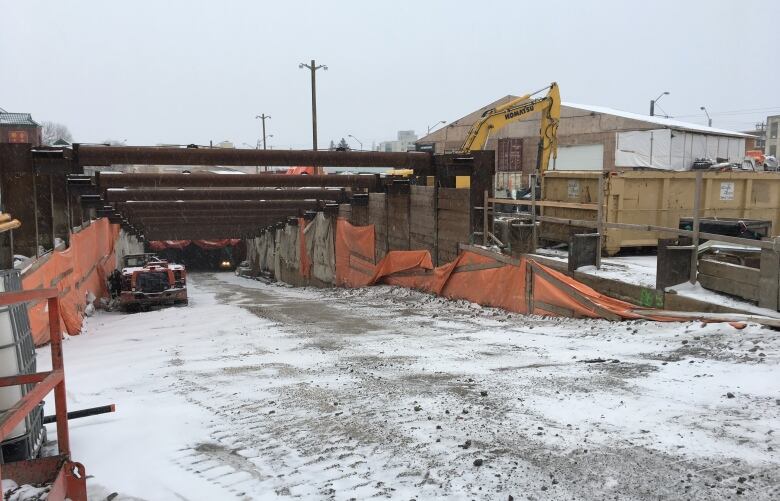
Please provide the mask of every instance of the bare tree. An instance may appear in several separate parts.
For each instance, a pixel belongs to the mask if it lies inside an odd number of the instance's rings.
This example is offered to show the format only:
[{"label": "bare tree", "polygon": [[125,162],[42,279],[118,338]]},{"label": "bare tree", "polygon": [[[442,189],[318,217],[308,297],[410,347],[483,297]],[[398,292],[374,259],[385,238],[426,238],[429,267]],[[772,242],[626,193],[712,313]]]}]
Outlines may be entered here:
[{"label": "bare tree", "polygon": [[42,124],[42,141],[44,145],[50,146],[59,140],[63,140],[69,143],[73,141],[72,135],[67,127],[63,124],[50,121],[44,121]]}]

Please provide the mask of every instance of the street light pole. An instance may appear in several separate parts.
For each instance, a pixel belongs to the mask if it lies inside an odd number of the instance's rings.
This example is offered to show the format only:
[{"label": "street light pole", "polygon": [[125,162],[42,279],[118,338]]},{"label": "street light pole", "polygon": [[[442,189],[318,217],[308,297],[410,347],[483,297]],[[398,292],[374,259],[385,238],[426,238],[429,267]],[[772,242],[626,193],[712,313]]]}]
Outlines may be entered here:
[{"label": "street light pole", "polygon": [[314,59],[312,59],[310,64],[300,63],[298,68],[306,68],[310,70],[311,74],[312,111],[312,122],[313,150],[317,151],[318,147],[317,142],[317,120],[316,97],[316,71],[319,69],[323,69],[327,71],[328,67],[325,65],[321,65],[317,66]]},{"label": "street light pole", "polygon": [[654,116],[655,115],[654,110],[655,112],[655,104],[665,95],[667,95],[671,94],[667,91],[665,91],[655,99],[650,101],[650,116]]},{"label": "street light pole", "polygon": [[704,111],[705,114],[708,120],[708,126],[711,127],[712,127],[712,120],[708,113],[708,112],[705,106],[701,106],[700,109],[700,110]]},{"label": "street light pole", "polygon": [[427,135],[431,135],[430,134],[431,129],[439,125],[440,124],[446,124],[447,122],[443,120],[440,120],[434,124],[427,127]]},{"label": "street light pole", "polygon": [[350,134],[347,136],[350,137],[355,140],[355,141],[359,143],[360,147],[360,151],[364,150],[363,149],[363,144],[359,139],[354,136]]}]

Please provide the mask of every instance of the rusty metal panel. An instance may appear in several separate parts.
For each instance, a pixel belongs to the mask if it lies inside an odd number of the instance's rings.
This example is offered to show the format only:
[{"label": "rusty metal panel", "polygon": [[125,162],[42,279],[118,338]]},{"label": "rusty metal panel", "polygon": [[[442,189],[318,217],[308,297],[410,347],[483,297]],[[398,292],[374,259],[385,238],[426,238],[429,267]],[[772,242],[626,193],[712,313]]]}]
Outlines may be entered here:
[{"label": "rusty metal panel", "polygon": [[424,186],[411,186],[410,207],[409,242],[411,250],[427,250],[435,260],[435,237],[436,233],[435,188]]},{"label": "rusty metal panel", "polygon": [[522,171],[522,138],[505,138],[498,140],[497,172]]},{"label": "rusty metal panel", "polygon": [[470,189],[440,188],[438,199],[438,231],[437,235],[438,245],[439,265],[454,260],[459,253],[459,243],[469,244],[471,235],[469,215],[471,206]]},{"label": "rusty metal panel", "polygon": [[369,196],[369,212],[368,216],[369,224],[374,225],[375,231],[375,257],[378,263],[387,253],[387,224],[386,195],[383,193],[371,193]]}]

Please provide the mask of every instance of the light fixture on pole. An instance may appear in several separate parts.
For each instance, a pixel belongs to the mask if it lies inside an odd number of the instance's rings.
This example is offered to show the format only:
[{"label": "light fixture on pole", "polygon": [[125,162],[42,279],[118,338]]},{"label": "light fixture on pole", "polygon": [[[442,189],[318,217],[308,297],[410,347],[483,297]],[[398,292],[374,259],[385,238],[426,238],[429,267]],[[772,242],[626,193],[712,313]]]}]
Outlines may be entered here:
[{"label": "light fixture on pole", "polygon": [[434,128],[440,124],[444,124],[448,123],[444,120],[440,120],[434,124],[427,127],[427,134],[429,135],[431,131],[432,128]]},{"label": "light fixture on pole", "polygon": [[266,147],[266,126],[265,122],[267,119],[271,119],[271,116],[270,116],[264,114],[254,117],[257,119],[261,119],[262,121],[262,136],[263,148],[265,151]]},{"label": "light fixture on pole", "polygon": [[359,139],[354,136],[350,134],[347,136],[353,139],[358,143],[360,147],[360,151],[364,150],[363,149],[363,144]]},{"label": "light fixture on pole", "polygon": [[708,120],[708,126],[711,127],[712,127],[712,120],[708,113],[708,112],[705,106],[701,106],[700,109],[700,110],[704,111],[705,114]]},{"label": "light fixture on pole", "polygon": [[300,63],[298,68],[306,68],[310,70],[311,76],[312,109],[312,124],[313,146],[313,150],[317,152],[317,133],[316,88],[316,71],[319,69],[328,70],[327,65],[316,65],[315,61],[313,58],[310,64]]},{"label": "light fixture on pole", "polygon": [[656,99],[650,101],[650,116],[654,116],[655,114],[655,106],[658,101],[665,95],[669,95],[671,93],[667,91],[664,91],[663,93],[659,95]]}]

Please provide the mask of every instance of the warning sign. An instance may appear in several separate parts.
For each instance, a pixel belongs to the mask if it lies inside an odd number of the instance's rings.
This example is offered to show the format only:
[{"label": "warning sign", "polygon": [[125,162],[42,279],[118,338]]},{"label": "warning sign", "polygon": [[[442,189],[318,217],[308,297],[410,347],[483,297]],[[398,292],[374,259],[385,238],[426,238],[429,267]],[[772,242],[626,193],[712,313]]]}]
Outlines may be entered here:
[{"label": "warning sign", "polygon": [[569,199],[579,199],[580,193],[580,185],[579,180],[574,179],[570,179],[568,182],[568,186],[567,195]]},{"label": "warning sign", "polygon": [[735,196],[735,182],[721,182],[720,187],[720,200],[734,200]]}]

